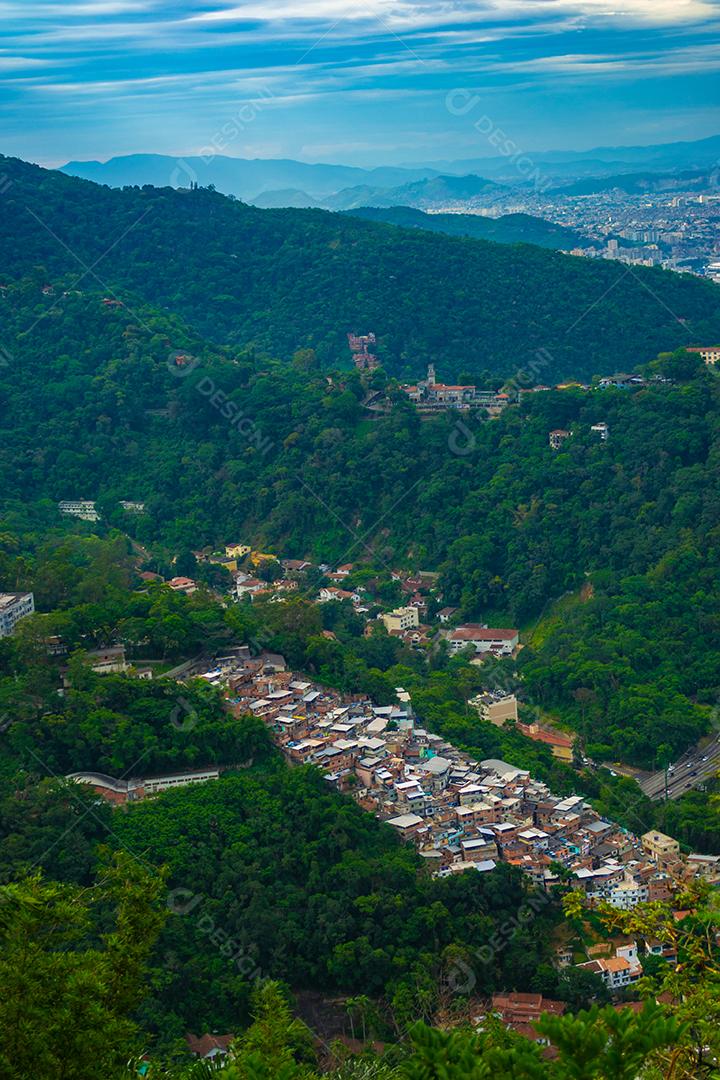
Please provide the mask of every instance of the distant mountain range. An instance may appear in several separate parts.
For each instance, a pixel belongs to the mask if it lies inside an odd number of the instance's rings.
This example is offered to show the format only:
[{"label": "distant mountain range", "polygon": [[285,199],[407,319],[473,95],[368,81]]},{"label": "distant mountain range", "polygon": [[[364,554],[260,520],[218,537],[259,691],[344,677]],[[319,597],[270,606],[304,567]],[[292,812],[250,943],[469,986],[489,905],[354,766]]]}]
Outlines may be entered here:
[{"label": "distant mountain range", "polygon": [[579,232],[524,213],[513,213],[494,218],[485,217],[476,214],[438,213],[429,214],[417,209],[406,206],[388,208],[364,207],[345,212],[372,221],[379,221],[405,228],[412,228],[503,243],[528,243],[554,250],[569,250],[575,247],[589,247],[594,242]]},{"label": "distant mountain range", "polygon": [[319,199],[348,187],[368,184],[374,188],[389,188],[438,174],[433,168],[382,167],[368,170],[349,166],[326,164],[309,164],[288,159],[242,159],[217,155],[211,158],[195,157],[175,158],[151,153],[112,158],[107,161],[70,162],[60,169],[67,174],[114,187],[151,184],[157,187],[188,187],[195,182],[202,186],[214,185],[221,192],[249,201],[268,190],[285,189],[304,191],[313,199]]},{"label": "distant mountain range", "polygon": [[[155,186],[188,187],[192,181],[204,186],[212,184],[220,191],[243,199],[271,206],[324,206],[329,196],[340,196],[329,209],[349,209],[385,198],[394,200],[385,205],[407,204],[408,200],[387,194],[391,191],[428,179],[470,176],[522,188],[528,182],[516,167],[515,154],[432,162],[416,165],[379,167],[370,169],[332,164],[313,164],[287,159],[245,159],[222,156],[177,158],[155,154],[138,154],[112,158],[107,161],[72,161],[61,168],[64,173],[116,187],[151,184]],[[526,155],[540,173],[551,182],[564,183],[573,180],[645,171],[655,173],[710,169],[720,163],[720,134],[702,140],[645,146],[599,148],[586,151],[532,151]]]},{"label": "distant mountain range", "polygon": [[507,187],[475,175],[457,176],[446,175],[422,179],[388,189],[361,187],[346,189],[326,199],[320,205],[326,210],[350,210],[364,206],[385,207],[409,206],[421,209],[443,209],[454,205],[464,208],[484,207],[492,204],[497,198],[510,193]]},{"label": "distant mountain range", "polygon": [[599,178],[587,178],[562,187],[553,189],[552,195],[582,196],[617,190],[629,194],[639,194],[655,192],[670,192],[674,190],[694,191],[718,190],[720,178],[720,164],[713,170],[708,169],[683,171],[671,173],[655,173],[647,171],[636,173],[629,173]]},{"label": "distant mountain range", "polygon": [[[612,175],[638,171],[663,172],[712,168],[720,163],[720,134],[700,140],[640,146],[594,148],[586,151],[529,151],[525,154],[537,169],[550,179],[577,178]],[[486,177],[517,185],[523,179],[518,175],[514,149],[511,154],[493,157],[470,158],[461,160],[424,162],[437,173],[465,173],[480,172]]]}]

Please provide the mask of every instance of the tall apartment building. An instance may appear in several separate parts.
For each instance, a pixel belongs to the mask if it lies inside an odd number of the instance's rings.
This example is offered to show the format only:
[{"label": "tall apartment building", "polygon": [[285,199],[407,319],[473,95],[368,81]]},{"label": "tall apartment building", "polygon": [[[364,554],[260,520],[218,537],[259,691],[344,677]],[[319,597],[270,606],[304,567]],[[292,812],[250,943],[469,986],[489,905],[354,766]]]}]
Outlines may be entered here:
[{"label": "tall apartment building", "polygon": [[0,638],[10,635],[20,619],[34,612],[34,593],[0,593]]}]

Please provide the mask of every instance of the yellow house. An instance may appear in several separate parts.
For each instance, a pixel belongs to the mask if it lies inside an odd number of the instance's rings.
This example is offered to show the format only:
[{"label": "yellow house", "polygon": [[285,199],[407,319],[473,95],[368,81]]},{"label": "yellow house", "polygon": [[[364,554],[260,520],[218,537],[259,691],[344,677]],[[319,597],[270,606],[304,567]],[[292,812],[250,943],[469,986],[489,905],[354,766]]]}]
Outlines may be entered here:
[{"label": "yellow house", "polygon": [[671,861],[678,857],[680,848],[678,841],[671,837],[656,830],[652,830],[642,835],[641,840],[642,847],[644,851],[654,857],[660,865],[664,865],[666,862]]},{"label": "yellow house", "polygon": [[228,558],[243,558],[251,552],[252,548],[248,545],[236,543],[237,544],[227,544],[225,547],[225,553]]},{"label": "yellow house", "polygon": [[257,552],[258,551],[252,551],[250,555],[250,562],[256,567],[261,563],[265,561],[275,561],[277,557],[273,554]]},{"label": "yellow house", "polygon": [[236,572],[238,567],[237,558],[225,556],[221,556],[210,556],[208,561],[216,565],[222,566],[230,572]]}]

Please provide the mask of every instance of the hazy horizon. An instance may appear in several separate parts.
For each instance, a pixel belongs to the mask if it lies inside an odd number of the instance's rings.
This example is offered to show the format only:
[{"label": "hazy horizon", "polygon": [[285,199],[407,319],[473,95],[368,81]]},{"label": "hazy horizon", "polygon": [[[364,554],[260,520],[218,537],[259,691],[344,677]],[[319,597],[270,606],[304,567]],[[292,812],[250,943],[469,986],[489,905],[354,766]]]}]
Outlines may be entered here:
[{"label": "hazy horizon", "polygon": [[[49,168],[58,168],[73,162],[97,162],[104,164],[113,159],[155,155],[173,158],[200,156],[201,151],[171,150],[161,152],[147,149],[130,151],[120,154],[111,154],[107,156],[82,158],[62,157],[52,162],[46,162],[33,157],[25,159],[34,164]],[[574,146],[540,146],[532,148],[535,153],[584,154],[592,150],[605,151],[616,150],[620,151],[663,144],[658,142],[647,142],[608,144],[601,145],[592,143],[586,147]],[[410,169],[428,167],[454,161],[463,161],[463,157],[456,158],[420,158],[416,160],[400,159],[381,163],[385,166]],[[295,157],[286,159],[304,164],[321,165],[333,165],[371,169],[375,166],[371,164],[358,165],[354,162],[328,158],[311,160],[307,158]],[[228,152],[215,154],[214,157],[248,161],[270,161],[279,159],[269,156],[250,156]],[[717,129],[695,139],[685,139],[669,140],[670,143],[691,143],[720,136],[720,124]],[[496,151],[473,154],[472,158],[492,160],[502,156]]]}]

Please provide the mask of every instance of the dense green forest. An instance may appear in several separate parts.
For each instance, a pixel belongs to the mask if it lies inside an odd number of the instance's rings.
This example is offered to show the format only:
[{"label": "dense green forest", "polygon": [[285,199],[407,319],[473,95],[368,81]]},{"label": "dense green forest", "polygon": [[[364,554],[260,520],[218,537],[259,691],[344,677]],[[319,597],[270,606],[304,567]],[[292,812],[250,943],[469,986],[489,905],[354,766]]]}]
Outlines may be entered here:
[{"label": "dense green forest", "polygon": [[[243,955],[242,946],[203,907],[212,901],[187,889],[166,891],[165,877],[126,850],[111,858],[106,854],[91,888],[44,880],[37,874],[0,887],[0,971],[4,989],[0,1002],[0,1067],[7,1080],[126,1080],[139,1076],[170,1080],[318,1080],[322,1075],[337,1080],[561,1080],[712,1080],[718,1049],[717,947],[707,929],[716,921],[717,907],[705,890],[695,888],[685,896],[694,909],[678,921],[669,905],[659,904],[628,914],[605,909],[598,920],[609,931],[654,932],[678,951],[679,967],[649,965],[644,981],[647,1000],[638,1010],[610,1005],[543,1017],[535,1026],[544,1043],[539,1045],[490,1016],[433,1028],[413,1018],[388,1041],[367,1043],[368,1035],[382,1035],[390,1020],[365,993],[344,1001],[363,1037],[354,1047],[336,1038],[329,1042],[294,1011],[297,1005],[284,983],[258,976],[250,997],[251,1022],[239,1033],[234,1021],[228,1057],[192,1063],[183,1041],[159,1046],[139,1023],[138,1006],[149,987],[162,978],[152,955],[173,920],[185,921],[195,930],[197,952],[216,956]],[[570,923],[583,917],[574,893],[563,900]],[[443,932],[436,903],[429,914],[431,937]],[[420,912],[407,923],[396,909],[394,919],[404,940]],[[229,987],[236,1022],[239,988]],[[489,898],[466,895],[465,901],[487,903]],[[657,995],[669,1004],[656,1004]]]},{"label": "dense green forest", "polygon": [[251,346],[287,360],[299,347],[314,347],[323,367],[347,361],[346,332],[372,330],[378,335],[380,357],[389,373],[419,375],[431,360],[446,377],[488,369],[505,377],[514,374],[538,349],[548,350],[546,381],[626,368],[665,349],[720,336],[720,289],[690,275],[570,258],[531,246],[519,248],[387,226],[316,210],[260,210],[208,190],[186,192],[163,188],[110,189],[3,157],[3,214],[0,223],[0,257],[6,278],[13,281],[42,266],[49,282],[70,271],[86,288],[120,289],[122,299],[134,304],[140,299],[179,314],[210,340],[239,347]]}]

